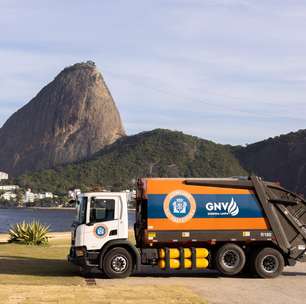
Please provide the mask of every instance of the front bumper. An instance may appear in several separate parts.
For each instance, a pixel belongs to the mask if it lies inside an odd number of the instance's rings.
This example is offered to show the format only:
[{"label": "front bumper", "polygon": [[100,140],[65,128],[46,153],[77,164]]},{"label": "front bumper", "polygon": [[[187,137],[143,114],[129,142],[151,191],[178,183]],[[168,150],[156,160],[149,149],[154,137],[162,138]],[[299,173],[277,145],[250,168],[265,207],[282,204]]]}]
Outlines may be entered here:
[{"label": "front bumper", "polygon": [[83,267],[87,267],[88,262],[86,257],[86,253],[85,251],[83,256],[77,256],[76,252],[77,250],[77,248],[75,247],[71,247],[70,250],[69,254],[67,258],[69,263],[75,264],[75,265]]},{"label": "front bumper", "polygon": [[99,266],[98,259],[99,253],[97,252],[90,252],[86,250],[86,247],[77,247],[71,246],[69,254],[67,258],[69,263],[72,263],[83,268],[94,268]]}]

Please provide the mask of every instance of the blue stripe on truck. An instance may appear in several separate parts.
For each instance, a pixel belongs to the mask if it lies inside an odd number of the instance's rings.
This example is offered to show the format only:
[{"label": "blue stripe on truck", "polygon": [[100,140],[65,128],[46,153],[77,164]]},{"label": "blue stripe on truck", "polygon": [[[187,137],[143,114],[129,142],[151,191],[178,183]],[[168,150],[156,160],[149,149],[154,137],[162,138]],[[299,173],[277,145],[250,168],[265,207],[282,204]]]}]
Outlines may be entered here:
[{"label": "blue stripe on truck", "polygon": [[[264,214],[255,194],[192,194],[196,203],[196,210],[193,218],[225,218],[229,217],[248,218],[264,217]],[[163,206],[166,195],[162,194],[148,194],[148,218],[165,218],[167,217],[164,211]]]}]

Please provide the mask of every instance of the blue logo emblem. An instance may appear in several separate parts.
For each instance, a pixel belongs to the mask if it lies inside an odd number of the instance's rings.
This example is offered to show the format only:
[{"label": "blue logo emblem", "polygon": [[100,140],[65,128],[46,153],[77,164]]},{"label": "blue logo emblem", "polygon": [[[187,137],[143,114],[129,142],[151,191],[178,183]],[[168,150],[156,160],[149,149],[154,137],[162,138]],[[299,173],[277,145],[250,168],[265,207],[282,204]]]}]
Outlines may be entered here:
[{"label": "blue logo emblem", "polygon": [[194,216],[196,209],[196,204],[195,200],[191,194],[183,190],[178,190],[172,192],[168,194],[164,201],[164,206],[163,204],[165,214],[171,221],[179,223],[184,223],[188,221]]},{"label": "blue logo emblem", "polygon": [[103,226],[97,226],[95,229],[95,234],[99,237],[104,237],[107,231],[105,227]]},{"label": "blue logo emblem", "polygon": [[169,208],[169,209],[173,216],[178,217],[183,217],[187,215],[190,211],[191,207],[191,205],[187,197],[182,195],[177,195],[170,199]]}]

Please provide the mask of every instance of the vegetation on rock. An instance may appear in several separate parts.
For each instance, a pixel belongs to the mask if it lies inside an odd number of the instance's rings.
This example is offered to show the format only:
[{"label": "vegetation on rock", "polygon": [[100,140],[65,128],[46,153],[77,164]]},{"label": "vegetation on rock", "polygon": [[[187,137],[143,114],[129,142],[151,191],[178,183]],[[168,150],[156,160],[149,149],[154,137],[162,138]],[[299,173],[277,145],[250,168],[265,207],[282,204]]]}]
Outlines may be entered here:
[{"label": "vegetation on rock", "polygon": [[68,189],[80,188],[84,191],[93,189],[98,186],[112,190],[119,190],[133,188],[138,177],[223,177],[243,175],[248,175],[233,155],[229,147],[218,144],[179,132],[161,129],[157,129],[149,132],[145,132],[132,136],[122,138],[101,150],[89,160],[23,175],[15,181],[23,187],[28,187],[36,191],[50,191],[56,193],[65,193]]},{"label": "vegetation on rock", "polygon": [[301,130],[297,132],[292,132],[288,134],[279,136],[249,145],[246,147],[236,147],[234,150],[234,154],[239,160],[241,164],[245,169],[262,177],[267,180],[280,182],[285,187],[292,191],[296,192],[300,194],[306,195],[306,152],[306,130]]}]

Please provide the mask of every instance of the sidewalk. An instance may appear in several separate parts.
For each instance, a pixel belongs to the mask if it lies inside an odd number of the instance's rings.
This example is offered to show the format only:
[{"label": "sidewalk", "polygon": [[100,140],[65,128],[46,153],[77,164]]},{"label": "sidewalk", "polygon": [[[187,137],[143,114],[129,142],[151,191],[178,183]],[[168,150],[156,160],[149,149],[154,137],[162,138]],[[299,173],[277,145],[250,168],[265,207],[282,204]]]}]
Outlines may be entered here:
[{"label": "sidewalk", "polygon": [[0,237],[0,243],[2,243],[7,242],[9,237],[8,238],[8,234],[2,234],[1,232]]}]

